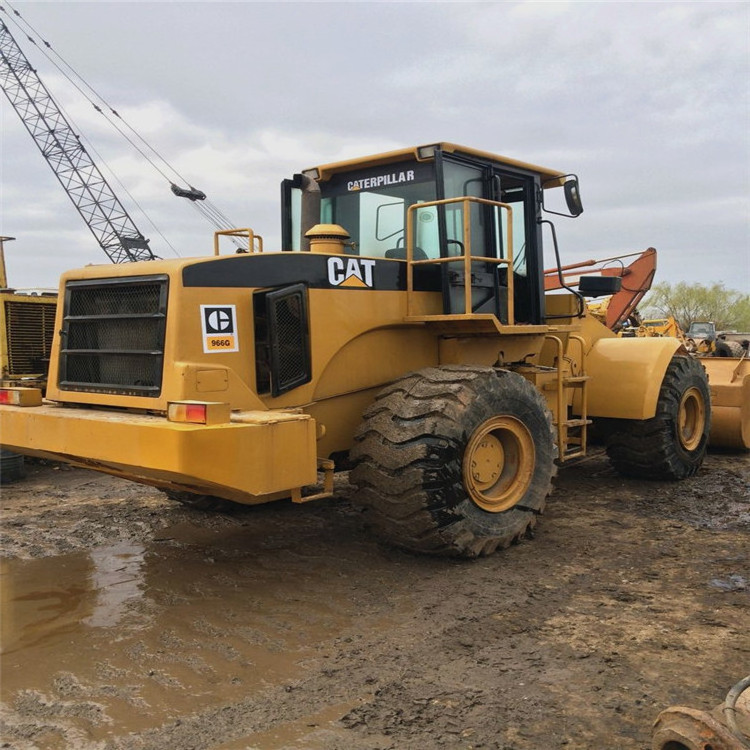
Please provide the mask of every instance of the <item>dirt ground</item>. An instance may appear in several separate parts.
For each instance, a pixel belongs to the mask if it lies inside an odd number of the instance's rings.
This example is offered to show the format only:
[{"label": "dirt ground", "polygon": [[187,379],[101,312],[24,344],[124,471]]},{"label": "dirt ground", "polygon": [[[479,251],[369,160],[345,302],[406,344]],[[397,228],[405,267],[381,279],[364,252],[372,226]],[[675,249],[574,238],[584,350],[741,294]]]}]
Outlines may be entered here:
[{"label": "dirt ground", "polygon": [[407,554],[376,542],[346,498],[352,490],[343,476],[337,483],[339,499],[300,506],[278,503],[225,515],[184,509],[153,489],[89,472],[42,464],[29,465],[27,479],[2,488],[2,748],[289,750],[428,750],[441,747],[546,750],[550,748],[649,749],[652,723],[661,710],[675,703],[709,710],[722,701],[728,689],[750,670],[750,456],[711,454],[696,478],[679,484],[622,480],[599,454],[560,472],[558,486],[533,539],[476,562],[436,559]]}]

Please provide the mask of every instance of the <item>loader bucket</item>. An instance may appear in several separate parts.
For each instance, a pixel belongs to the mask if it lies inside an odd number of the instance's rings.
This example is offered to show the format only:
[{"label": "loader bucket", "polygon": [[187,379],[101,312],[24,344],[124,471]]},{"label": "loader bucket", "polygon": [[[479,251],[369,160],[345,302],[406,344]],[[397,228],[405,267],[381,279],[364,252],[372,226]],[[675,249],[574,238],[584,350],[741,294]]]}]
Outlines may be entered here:
[{"label": "loader bucket", "polygon": [[707,357],[700,358],[708,374],[711,398],[712,420],[709,441],[709,446],[745,450],[750,450],[750,359],[746,356],[741,358]]}]

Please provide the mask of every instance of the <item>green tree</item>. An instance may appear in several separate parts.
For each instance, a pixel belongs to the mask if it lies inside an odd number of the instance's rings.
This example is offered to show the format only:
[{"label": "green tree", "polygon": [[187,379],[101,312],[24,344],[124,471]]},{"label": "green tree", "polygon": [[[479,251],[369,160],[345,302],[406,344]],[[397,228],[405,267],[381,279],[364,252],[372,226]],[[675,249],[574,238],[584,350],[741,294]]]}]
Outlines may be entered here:
[{"label": "green tree", "polygon": [[727,289],[720,282],[709,286],[681,282],[674,285],[664,283],[656,284],[641,306],[643,317],[673,316],[685,332],[693,321],[714,321],[717,330],[733,329],[740,331],[750,331],[750,295]]}]

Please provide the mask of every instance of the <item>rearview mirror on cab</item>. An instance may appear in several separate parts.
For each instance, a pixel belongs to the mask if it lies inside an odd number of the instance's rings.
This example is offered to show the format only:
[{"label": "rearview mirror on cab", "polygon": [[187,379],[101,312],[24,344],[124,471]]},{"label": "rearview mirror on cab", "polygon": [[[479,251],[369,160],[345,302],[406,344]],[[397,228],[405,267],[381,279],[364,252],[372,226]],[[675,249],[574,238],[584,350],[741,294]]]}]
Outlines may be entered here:
[{"label": "rearview mirror on cab", "polygon": [[581,200],[579,186],[577,177],[573,176],[572,179],[567,180],[563,186],[567,207],[570,213],[574,217],[579,216],[583,211],[582,201]]},{"label": "rearview mirror on cab", "polygon": [[[547,180],[542,183],[542,208],[545,212],[563,216],[576,217],[583,213],[583,208],[577,175],[570,174]],[[563,207],[559,192],[551,189],[562,186],[565,203]]]}]

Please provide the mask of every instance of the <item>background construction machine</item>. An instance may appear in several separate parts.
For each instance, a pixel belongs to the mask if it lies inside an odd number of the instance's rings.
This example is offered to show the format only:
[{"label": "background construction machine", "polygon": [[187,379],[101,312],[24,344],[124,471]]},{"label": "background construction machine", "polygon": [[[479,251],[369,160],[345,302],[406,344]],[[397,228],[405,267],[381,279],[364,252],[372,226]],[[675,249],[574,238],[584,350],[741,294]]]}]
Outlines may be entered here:
[{"label": "background construction machine", "polygon": [[[53,339],[57,293],[40,290],[19,290],[8,287],[4,251],[5,243],[16,238],[0,235],[0,385],[45,388],[46,376]],[[5,483],[14,481],[24,476],[24,456],[0,448],[0,482]]]},{"label": "background construction machine", "polygon": [[588,302],[588,312],[614,332],[619,333],[628,327],[637,327],[642,322],[637,307],[650,289],[656,272],[657,262],[657,251],[653,247],[639,253],[627,253],[598,260],[592,259],[545,270],[545,290],[550,291],[565,288],[566,284],[576,284],[583,274],[595,274],[607,277],[621,279],[620,287],[613,295],[599,299],[600,295]]},{"label": "background construction machine", "polygon": [[576,282],[584,272],[622,278],[621,288],[610,296],[597,297],[587,302],[588,313],[601,322],[618,335],[625,337],[657,337],[666,336],[676,338],[688,352],[699,358],[708,375],[713,418],[708,445],[719,448],[746,451],[750,450],[750,365],[749,350],[750,333],[718,332],[712,322],[693,323],[686,335],[674,317],[644,320],[638,310],[638,305],[649,290],[655,275],[657,263],[657,251],[652,247],[641,253],[630,253],[598,260],[589,260],[545,271],[545,289],[554,290]]},{"label": "background construction machine", "polygon": [[[10,448],[26,454],[59,459],[161,487],[183,502],[202,504],[208,496],[252,504],[288,497],[297,502],[330,495],[335,462],[349,455],[357,501],[366,508],[374,527],[395,544],[418,551],[467,556],[485,555],[522,537],[542,512],[556,466],[586,454],[588,426],[594,418],[606,423],[607,449],[614,466],[625,475],[679,479],[695,474],[704,457],[710,422],[709,390],[702,366],[671,338],[622,339],[588,314],[581,290],[544,295],[542,232],[547,226],[557,255],[554,228],[543,215],[552,194],[561,187],[570,216],[582,213],[577,179],[573,175],[442,142],[314,168],[282,183],[283,251],[243,253],[212,257],[86,268],[63,275],[46,403],[37,390],[7,389],[0,393],[3,442]],[[620,278],[583,277],[578,288],[598,295],[617,291]],[[245,229],[252,249],[262,249],[262,239]],[[323,490],[305,490],[316,481],[323,470]]]},{"label": "background construction machine", "polygon": [[0,359],[2,366],[2,384],[11,385],[44,387],[53,338],[56,307],[56,292],[47,292],[43,290],[16,290],[8,286],[4,256],[4,242],[16,239],[11,237],[0,237]]}]

